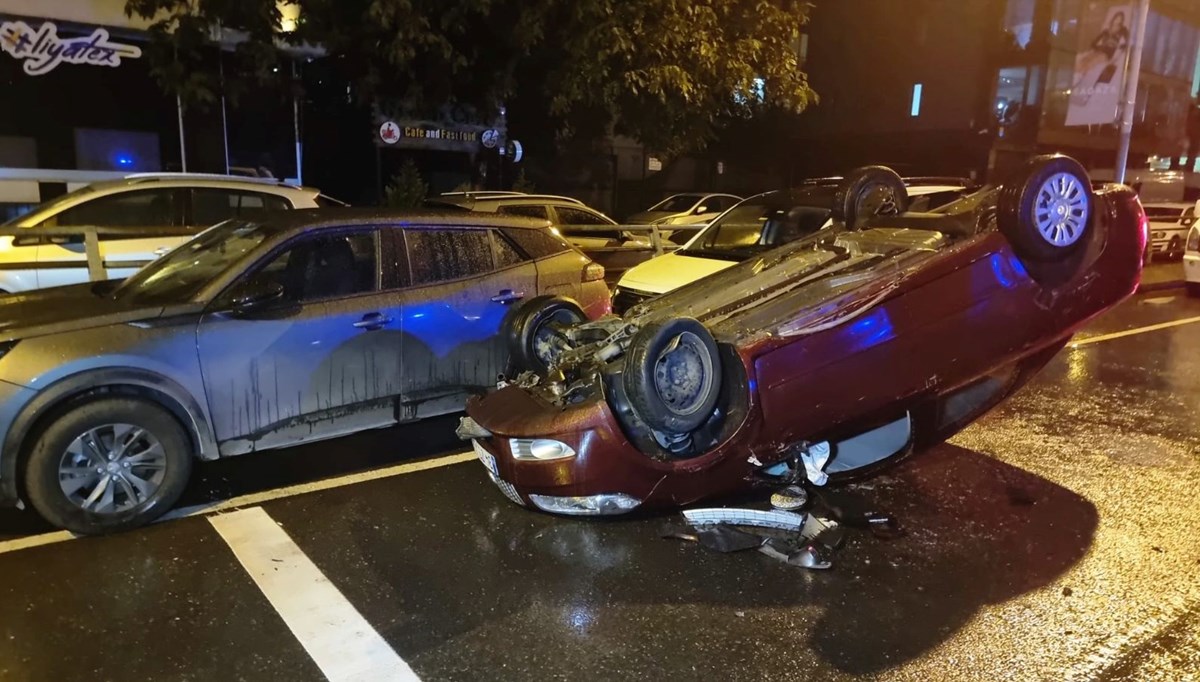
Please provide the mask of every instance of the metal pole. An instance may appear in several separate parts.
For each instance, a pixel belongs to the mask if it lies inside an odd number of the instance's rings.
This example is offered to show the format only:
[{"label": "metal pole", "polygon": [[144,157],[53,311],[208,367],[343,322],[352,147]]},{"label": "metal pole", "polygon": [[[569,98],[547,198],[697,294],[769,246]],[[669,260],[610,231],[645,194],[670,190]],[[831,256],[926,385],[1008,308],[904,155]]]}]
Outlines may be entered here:
[{"label": "metal pole", "polygon": [[1133,121],[1149,6],[1151,0],[1139,0],[1133,34],[1133,41],[1128,55],[1125,82],[1125,91],[1121,106],[1120,139],[1114,170],[1114,180],[1120,184],[1125,181]]},{"label": "metal pole", "polygon": [[184,123],[183,107],[180,95],[177,94],[177,103],[178,125],[179,139],[181,159],[181,172],[187,172],[187,162],[185,138]]},{"label": "metal pole", "polygon": [[297,78],[296,62],[292,61],[293,90],[292,94],[293,104],[293,116],[295,147],[296,173],[296,178],[297,184],[303,184],[302,175],[302,146],[299,116],[299,99],[295,82]]}]

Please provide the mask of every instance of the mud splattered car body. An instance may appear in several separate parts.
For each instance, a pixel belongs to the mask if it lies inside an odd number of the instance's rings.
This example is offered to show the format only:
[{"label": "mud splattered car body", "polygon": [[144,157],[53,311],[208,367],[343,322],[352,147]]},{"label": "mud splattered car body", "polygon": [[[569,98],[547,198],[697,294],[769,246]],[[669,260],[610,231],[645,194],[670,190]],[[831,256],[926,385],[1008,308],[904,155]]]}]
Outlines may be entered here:
[{"label": "mud splattered car body", "polygon": [[[561,353],[545,379],[524,378],[487,397],[470,401],[464,429],[496,482],[512,500],[548,511],[571,514],[619,513],[640,506],[681,505],[743,490],[808,444],[829,443],[833,454],[822,467],[830,477],[853,477],[946,438],[1011,394],[1054,355],[1083,323],[1132,294],[1139,280],[1145,217],[1133,192],[1114,184],[1091,190],[1080,167],[1069,194],[1086,198],[1084,209],[1072,209],[1064,198],[1038,198],[1065,159],[1056,156],[1048,169],[1038,166],[1022,185],[986,188],[935,213],[886,215],[846,221],[631,309],[623,318],[611,317],[571,329],[574,345]],[[638,334],[674,320],[697,320],[715,341],[719,390],[699,425],[677,433],[635,393],[643,389],[629,372],[641,371]],[[1034,253],[1038,221],[1054,213],[1082,218],[1086,226],[1061,253]],[[678,352],[691,326],[671,330],[665,353]],[[659,358],[660,393],[678,388]]]}]

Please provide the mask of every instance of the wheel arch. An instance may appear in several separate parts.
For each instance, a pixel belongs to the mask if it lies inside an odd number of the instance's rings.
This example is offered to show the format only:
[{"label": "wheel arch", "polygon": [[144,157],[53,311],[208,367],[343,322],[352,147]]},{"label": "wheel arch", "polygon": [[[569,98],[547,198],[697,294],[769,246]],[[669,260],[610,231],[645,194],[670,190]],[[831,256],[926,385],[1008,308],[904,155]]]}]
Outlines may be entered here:
[{"label": "wheel arch", "polygon": [[215,437],[205,412],[195,398],[175,381],[151,371],[132,368],[110,368],[84,372],[63,378],[44,389],[19,412],[4,438],[2,453],[6,453],[0,460],[0,484],[7,489],[0,491],[0,498],[17,498],[23,489],[18,475],[28,457],[32,436],[36,434],[66,406],[75,401],[98,395],[128,395],[150,400],[166,409],[179,420],[191,440],[195,457],[206,460],[216,459],[219,455]]}]

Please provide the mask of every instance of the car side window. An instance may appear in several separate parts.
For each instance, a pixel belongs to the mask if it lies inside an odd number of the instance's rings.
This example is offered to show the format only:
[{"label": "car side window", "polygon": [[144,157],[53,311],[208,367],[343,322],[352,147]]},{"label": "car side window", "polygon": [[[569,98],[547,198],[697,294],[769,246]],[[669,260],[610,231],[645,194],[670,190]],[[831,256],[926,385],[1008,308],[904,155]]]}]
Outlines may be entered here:
[{"label": "car side window", "polygon": [[501,215],[507,215],[527,217],[545,220],[548,219],[547,207],[543,205],[503,205],[498,208],[497,213]]},{"label": "car side window", "polygon": [[301,238],[269,258],[249,279],[257,284],[274,283],[283,288],[284,300],[294,303],[310,302],[378,291],[377,230],[320,234]]},{"label": "car side window", "polygon": [[48,227],[56,226],[61,227],[92,226],[144,228],[176,226],[177,220],[177,191],[173,189],[148,189],[123,192],[101,196],[58,213],[43,224]]},{"label": "car side window", "polygon": [[190,224],[199,228],[205,228],[230,218],[256,219],[270,213],[287,210],[291,208],[287,200],[280,196],[256,192],[215,188],[193,188],[191,192],[191,219]]},{"label": "car side window", "polygon": [[586,226],[597,225],[607,225],[611,224],[602,217],[587,211],[566,207],[559,206],[555,208],[558,215],[559,223],[563,225],[582,225]]},{"label": "car side window", "polygon": [[494,268],[491,238],[488,230],[450,229],[412,229],[404,231],[409,261],[412,285],[418,286],[490,273]]},{"label": "car side window", "polygon": [[492,231],[492,235],[495,249],[495,261],[496,269],[501,269],[521,264],[527,260],[525,256],[501,233],[497,231]]},{"label": "car side window", "polygon": [[533,258],[537,259],[569,251],[573,248],[563,239],[547,229],[504,228],[503,233],[516,244]]}]

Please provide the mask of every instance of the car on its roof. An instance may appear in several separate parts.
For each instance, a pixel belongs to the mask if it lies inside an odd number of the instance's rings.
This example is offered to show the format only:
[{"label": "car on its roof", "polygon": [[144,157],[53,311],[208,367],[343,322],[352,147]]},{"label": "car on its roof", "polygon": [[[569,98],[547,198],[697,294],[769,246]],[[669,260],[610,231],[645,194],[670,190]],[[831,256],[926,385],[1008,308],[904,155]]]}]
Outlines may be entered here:
[{"label": "car on its roof", "polygon": [[[873,166],[847,175],[834,194],[831,225],[614,316],[558,329],[552,351],[495,393],[470,400],[458,434],[470,440],[491,479],[510,500],[533,509],[567,515],[618,514],[645,507],[685,505],[762,486],[818,485],[861,477],[948,438],[1018,389],[1060,350],[1083,324],[1131,295],[1139,283],[1146,219],[1134,191],[1122,185],[1093,186],[1082,166],[1066,156],[1033,158],[1017,176],[999,186],[989,186],[931,212],[904,211],[906,187],[896,173]],[[777,197],[777,209],[789,214],[787,193]],[[536,319],[537,309],[516,313]]]},{"label": "car on its roof", "polygon": [[21,228],[18,234],[0,237],[0,294],[88,282],[88,271],[82,235],[47,237],[41,228],[92,227],[111,228],[99,237],[101,257],[113,278],[123,278],[212,225],[230,218],[255,219],[282,211],[345,205],[321,194],[316,189],[285,184],[273,179],[258,179],[209,174],[139,173],[121,179],[92,183],[51,200],[1,225],[5,228]]},{"label": "car on its roof", "polygon": [[[734,265],[792,240],[801,238],[829,225],[833,198],[842,177],[815,179],[802,183],[791,191],[771,192],[748,198],[722,214],[699,233],[693,235],[677,250],[649,259],[624,271],[614,288],[613,303],[615,312],[622,313],[634,305]],[[976,184],[965,178],[904,178],[909,211],[922,212],[935,209],[967,194]],[[780,213],[780,207],[786,207],[787,213]]]},{"label": "car on its roof", "polygon": [[[508,367],[509,345],[499,332],[514,303],[555,295],[562,323],[606,315],[610,306],[602,271],[541,222],[473,213],[389,212],[321,209],[284,212],[263,221],[229,220],[209,229],[122,282],[106,281],[13,294],[0,308],[0,502],[26,501],[51,523],[79,533],[107,532],[146,523],[174,504],[187,481],[192,462],[288,446],[460,410],[467,395],[488,390]],[[545,330],[531,342],[545,345]]]}]

